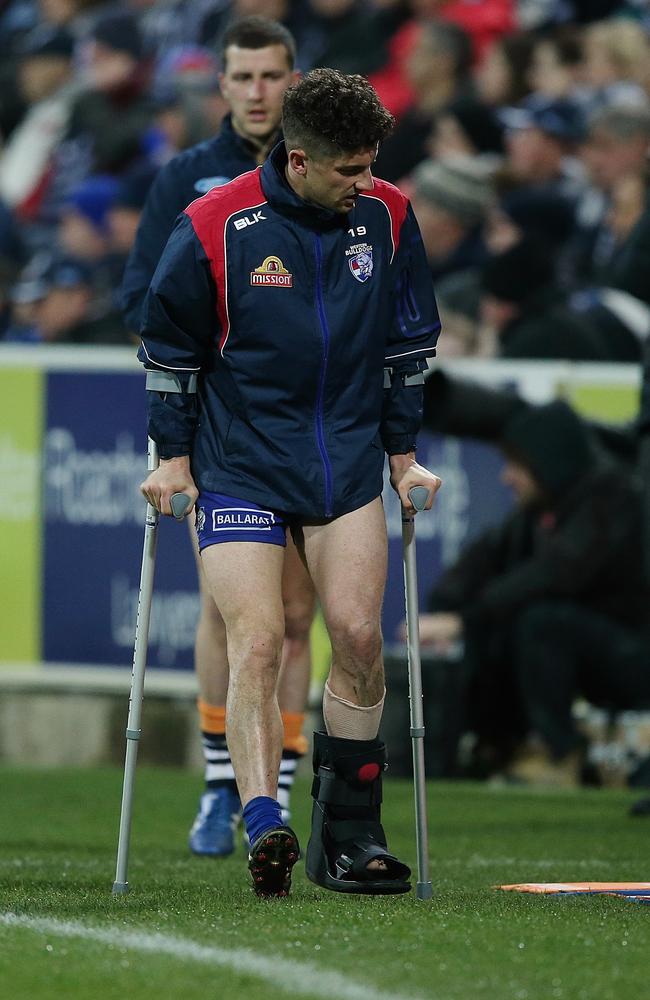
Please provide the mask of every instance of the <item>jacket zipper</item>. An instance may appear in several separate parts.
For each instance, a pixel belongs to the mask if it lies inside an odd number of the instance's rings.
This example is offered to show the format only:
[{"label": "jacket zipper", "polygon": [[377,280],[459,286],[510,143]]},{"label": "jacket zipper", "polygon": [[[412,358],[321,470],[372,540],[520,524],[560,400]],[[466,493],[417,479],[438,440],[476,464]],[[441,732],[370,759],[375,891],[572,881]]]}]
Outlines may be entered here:
[{"label": "jacket zipper", "polygon": [[324,471],[325,483],[325,517],[332,517],[332,468],[325,444],[323,412],[324,404],[324,393],[329,351],[330,334],[324,307],[322,284],[322,249],[320,236],[315,235],[316,279],[316,304],[319,318],[323,344],[323,358],[321,367],[317,398],[315,419],[316,427],[316,437]]}]

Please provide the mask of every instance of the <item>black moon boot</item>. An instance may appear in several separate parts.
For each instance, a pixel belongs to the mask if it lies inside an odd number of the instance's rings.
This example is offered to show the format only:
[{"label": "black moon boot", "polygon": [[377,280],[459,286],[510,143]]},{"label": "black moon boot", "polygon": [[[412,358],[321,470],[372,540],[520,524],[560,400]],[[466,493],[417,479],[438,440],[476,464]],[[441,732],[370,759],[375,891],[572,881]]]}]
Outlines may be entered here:
[{"label": "black moon boot", "polygon": [[[380,806],[382,798],[382,773],[387,765],[385,744],[378,739],[362,741],[331,737],[319,732],[314,734],[314,779],[312,789],[313,804],[311,833],[306,856],[306,874],[312,882],[336,892],[375,895],[406,893],[410,890],[410,869],[387,850],[387,842],[380,820]],[[368,864],[374,861],[383,862],[383,869],[368,869]]]}]

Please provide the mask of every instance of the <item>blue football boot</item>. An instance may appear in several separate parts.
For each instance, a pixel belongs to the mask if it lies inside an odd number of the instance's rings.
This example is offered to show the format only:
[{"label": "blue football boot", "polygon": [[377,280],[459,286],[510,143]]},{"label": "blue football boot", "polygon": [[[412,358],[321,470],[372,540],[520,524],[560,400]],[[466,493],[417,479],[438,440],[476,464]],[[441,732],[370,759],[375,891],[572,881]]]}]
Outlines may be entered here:
[{"label": "blue football boot", "polygon": [[234,834],[241,817],[241,805],[238,793],[226,787],[206,791],[201,797],[199,810],[189,834],[189,847],[194,854],[205,856],[224,857],[234,852]]}]

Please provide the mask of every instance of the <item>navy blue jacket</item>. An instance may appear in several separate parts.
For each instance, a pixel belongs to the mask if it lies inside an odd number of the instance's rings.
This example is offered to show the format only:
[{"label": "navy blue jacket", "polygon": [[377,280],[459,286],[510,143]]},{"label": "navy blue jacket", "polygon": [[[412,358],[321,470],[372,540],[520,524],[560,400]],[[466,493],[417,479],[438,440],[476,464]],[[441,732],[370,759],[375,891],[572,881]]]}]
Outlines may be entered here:
[{"label": "navy blue jacket", "polygon": [[[307,518],[330,518],[361,507],[382,493],[383,452],[405,453],[413,448],[421,417],[421,387],[404,384],[403,374],[417,372],[433,354],[440,326],[427,261],[417,224],[407,199],[394,186],[377,180],[373,190],[360,196],[350,214],[341,215],[301,200],[285,180],[286,150],[281,142],[263,166],[196,200],[181,214],[156,270],[144,308],[140,357],[147,368],[169,370],[184,378],[200,371],[199,395],[149,393],[149,434],[158,444],[162,458],[191,453],[193,476],[199,489],[219,492]],[[384,367],[393,371],[390,387],[384,390]]]},{"label": "navy blue jacket", "polygon": [[127,327],[137,333],[140,329],[142,308],[153,274],[178,216],[187,205],[213,188],[224,184],[243,173],[254,169],[257,163],[254,150],[232,127],[231,116],[227,115],[217,136],[194,146],[176,156],[160,169],[150,189],[140,222],[135,242],[128,259],[122,283],[122,307]]}]

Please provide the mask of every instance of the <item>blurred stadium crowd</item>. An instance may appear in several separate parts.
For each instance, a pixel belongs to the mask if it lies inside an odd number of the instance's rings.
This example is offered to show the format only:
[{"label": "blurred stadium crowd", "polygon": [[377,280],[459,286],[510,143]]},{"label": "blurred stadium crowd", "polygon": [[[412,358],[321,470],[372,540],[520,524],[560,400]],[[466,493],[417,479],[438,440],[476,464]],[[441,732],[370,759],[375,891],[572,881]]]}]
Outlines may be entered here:
[{"label": "blurred stadium crowd", "polygon": [[215,134],[227,109],[218,88],[220,38],[234,18],[258,13],[281,20],[295,35],[301,71],[321,64],[367,75],[397,120],[395,132],[381,149],[374,173],[401,186],[413,200],[434,275],[444,327],[440,355],[616,361],[639,361],[650,329],[650,285],[645,276],[650,244],[650,216],[646,208],[650,119],[650,12],[644,0],[203,0],[128,0],[120,5],[93,0],[0,0],[0,340],[25,343],[131,343],[137,332],[126,329],[118,289],[147,193],[157,170],[180,151]]}]

